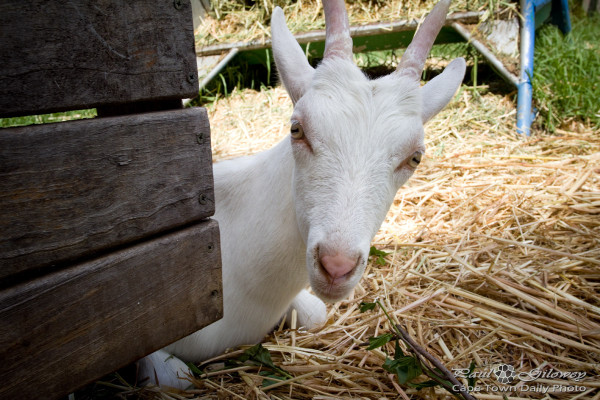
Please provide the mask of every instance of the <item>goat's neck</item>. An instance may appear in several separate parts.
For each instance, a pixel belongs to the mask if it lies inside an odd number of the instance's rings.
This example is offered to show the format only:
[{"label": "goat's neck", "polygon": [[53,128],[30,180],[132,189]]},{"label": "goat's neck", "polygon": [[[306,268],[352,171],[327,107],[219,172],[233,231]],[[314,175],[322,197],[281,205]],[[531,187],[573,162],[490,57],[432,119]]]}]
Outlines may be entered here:
[{"label": "goat's neck", "polygon": [[[305,264],[306,246],[298,230],[293,196],[292,183],[294,164],[291,146],[288,138],[271,149],[254,155],[216,164],[214,169],[215,181],[216,218],[220,223],[222,247],[229,250],[223,254],[224,279],[263,280],[253,287],[264,288],[261,283],[268,284],[268,290],[277,289],[273,296],[283,296],[283,292],[288,292],[290,297],[307,284],[307,274]],[[247,284],[247,289],[253,285]]]}]

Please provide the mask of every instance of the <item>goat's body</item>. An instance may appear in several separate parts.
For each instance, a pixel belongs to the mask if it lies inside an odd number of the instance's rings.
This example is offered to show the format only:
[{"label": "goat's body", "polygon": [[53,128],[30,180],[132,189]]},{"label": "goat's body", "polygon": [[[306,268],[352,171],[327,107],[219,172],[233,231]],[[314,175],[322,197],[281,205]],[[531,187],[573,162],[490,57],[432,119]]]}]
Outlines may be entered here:
[{"label": "goat's body", "polygon": [[224,318],[193,334],[169,346],[166,350],[185,361],[197,362],[223,352],[226,348],[245,343],[257,343],[280,321],[295,297],[308,283],[305,261],[306,247],[298,230],[294,208],[292,188],[293,161],[289,141],[285,140],[269,150],[252,156],[216,163],[214,169],[216,212],[215,219],[219,222],[222,253],[224,300]]},{"label": "goat's body", "polygon": [[[184,377],[189,368],[181,361],[198,362],[219,354],[229,347],[259,342],[277,323],[291,306],[297,310],[299,325],[311,328],[325,323],[327,312],[322,299],[332,302],[345,298],[360,280],[367,264],[370,242],[384,219],[397,191],[413,174],[425,150],[423,124],[444,107],[454,94],[464,75],[465,64],[462,58],[450,63],[443,73],[421,88],[418,81],[427,55],[443,23],[451,0],[441,0],[424,22],[404,54],[396,72],[371,82],[352,62],[352,45],[343,0],[324,0],[326,27],[325,58],[315,70],[309,65],[302,50],[286,26],[282,9],[276,8],[272,14],[273,53],[282,80],[294,103],[289,137],[271,149],[256,155],[216,164],[214,169],[216,214],[221,233],[224,299],[224,318],[193,334],[145,358],[140,364],[140,375],[163,385],[182,387],[188,383],[177,378]],[[319,299],[302,289],[309,283]]]}]

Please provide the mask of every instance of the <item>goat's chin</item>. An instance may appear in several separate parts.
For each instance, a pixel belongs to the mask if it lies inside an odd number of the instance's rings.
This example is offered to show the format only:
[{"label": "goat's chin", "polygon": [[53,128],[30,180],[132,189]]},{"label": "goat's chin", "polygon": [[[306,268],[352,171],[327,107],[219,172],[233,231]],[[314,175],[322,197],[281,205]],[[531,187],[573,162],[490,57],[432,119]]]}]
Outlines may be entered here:
[{"label": "goat's chin", "polygon": [[324,277],[320,276],[310,278],[310,284],[315,294],[322,300],[329,303],[334,303],[343,300],[348,297],[355,285],[354,280],[350,278],[341,282],[331,283]]},{"label": "goat's chin", "polygon": [[335,303],[339,301],[344,300],[349,294],[351,289],[349,290],[342,290],[334,289],[318,290],[313,287],[314,293],[322,300],[327,303]]}]

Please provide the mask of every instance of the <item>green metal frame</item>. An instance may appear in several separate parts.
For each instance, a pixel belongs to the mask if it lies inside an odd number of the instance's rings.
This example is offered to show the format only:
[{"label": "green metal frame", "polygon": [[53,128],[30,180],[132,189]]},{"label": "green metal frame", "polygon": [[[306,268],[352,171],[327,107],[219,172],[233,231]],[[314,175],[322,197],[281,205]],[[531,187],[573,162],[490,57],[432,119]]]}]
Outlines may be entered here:
[{"label": "green metal frame", "polygon": [[[368,36],[353,37],[354,48],[356,52],[367,52],[389,50],[408,47],[416,31],[401,31],[399,32],[389,32]],[[245,62],[252,65],[265,65],[273,59],[271,48],[266,49],[256,49],[240,51],[236,56],[236,60]],[[452,27],[443,27],[434,44],[440,44],[465,42],[462,36],[457,33]],[[310,59],[322,59],[324,50],[324,41],[315,41],[317,42],[301,43],[300,45]]]}]

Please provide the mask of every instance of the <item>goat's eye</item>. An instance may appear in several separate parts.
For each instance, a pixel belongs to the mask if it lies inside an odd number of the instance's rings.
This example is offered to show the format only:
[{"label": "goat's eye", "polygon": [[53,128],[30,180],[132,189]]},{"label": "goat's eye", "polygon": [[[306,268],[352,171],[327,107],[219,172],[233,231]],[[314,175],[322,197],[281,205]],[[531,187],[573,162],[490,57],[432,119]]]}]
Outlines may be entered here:
[{"label": "goat's eye", "polygon": [[301,124],[297,121],[293,121],[291,127],[290,134],[291,132],[291,137],[295,140],[299,140],[304,138],[304,132]]},{"label": "goat's eye", "polygon": [[422,158],[422,153],[418,151],[414,153],[413,154],[408,160],[407,163],[411,168],[416,169],[420,163]]}]

